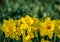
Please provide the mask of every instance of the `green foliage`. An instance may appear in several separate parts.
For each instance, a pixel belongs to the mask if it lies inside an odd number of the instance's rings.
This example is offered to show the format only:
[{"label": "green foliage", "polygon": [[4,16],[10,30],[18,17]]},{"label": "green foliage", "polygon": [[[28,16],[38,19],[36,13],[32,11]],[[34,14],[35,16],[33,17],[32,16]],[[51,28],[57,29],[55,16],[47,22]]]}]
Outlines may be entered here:
[{"label": "green foliage", "polygon": [[2,2],[0,6],[1,6],[0,9],[0,21],[4,20],[2,19],[7,19],[12,18],[17,19],[21,17],[21,16],[25,16],[27,14],[33,17],[42,18],[47,17],[45,16],[50,16],[51,18],[56,19],[60,18],[60,13],[59,15],[60,11],[60,7],[59,9],[60,5],[60,0],[2,0]]}]

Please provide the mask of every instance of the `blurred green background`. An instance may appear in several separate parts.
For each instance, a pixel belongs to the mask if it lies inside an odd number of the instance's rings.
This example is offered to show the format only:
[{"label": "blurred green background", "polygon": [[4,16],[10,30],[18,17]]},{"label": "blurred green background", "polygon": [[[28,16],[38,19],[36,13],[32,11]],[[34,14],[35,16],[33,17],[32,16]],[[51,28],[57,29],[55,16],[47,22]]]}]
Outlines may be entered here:
[{"label": "blurred green background", "polygon": [[16,19],[20,18],[22,16],[28,15],[32,17],[43,18],[47,16],[49,16],[53,19],[60,19],[60,13],[59,15],[60,11],[60,0],[0,0],[0,22],[1,22],[5,19],[13,18]]},{"label": "blurred green background", "polygon": [[[40,19],[43,18],[45,18],[47,16],[51,17],[51,19],[60,19],[60,0],[0,0],[0,26],[1,28],[1,23],[2,25],[4,19],[8,19],[7,20],[11,18],[16,19],[18,19],[22,17],[23,16],[28,15],[32,17],[36,17]],[[3,39],[4,38],[1,39],[2,35],[2,32],[0,30],[0,38],[2,41]]]}]

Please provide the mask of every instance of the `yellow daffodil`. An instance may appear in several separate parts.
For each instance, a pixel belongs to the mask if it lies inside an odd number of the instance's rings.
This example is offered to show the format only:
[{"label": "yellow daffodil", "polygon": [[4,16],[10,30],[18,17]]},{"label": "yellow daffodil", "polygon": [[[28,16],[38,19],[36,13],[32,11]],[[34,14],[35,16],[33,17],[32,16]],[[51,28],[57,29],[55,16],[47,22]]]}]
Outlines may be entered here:
[{"label": "yellow daffodil", "polygon": [[32,33],[28,33],[27,38],[26,36],[26,40],[32,40],[30,39],[34,38],[34,34]]},{"label": "yellow daffodil", "polygon": [[39,19],[35,18],[33,18],[34,22],[35,23],[39,23],[40,22]]},{"label": "yellow daffodil", "polygon": [[53,20],[52,22],[51,20],[48,16],[42,24],[41,31],[41,35],[44,35],[42,36],[47,35],[48,35],[49,38],[52,38],[54,29],[55,24],[54,26]]},{"label": "yellow daffodil", "polygon": [[42,39],[41,38],[41,42],[50,42],[50,41]]},{"label": "yellow daffodil", "polygon": [[56,20],[54,21],[55,23],[55,28],[54,32],[58,37],[59,39],[60,37],[60,20]]},{"label": "yellow daffodil", "polygon": [[8,19],[10,20],[4,20],[4,24],[2,26],[1,30],[5,33],[5,37],[9,37],[13,39],[15,38],[15,32],[17,31],[16,28],[16,24],[14,20],[12,19]]},{"label": "yellow daffodil", "polygon": [[33,24],[34,21],[30,16],[26,15],[24,19],[23,16],[21,19],[22,23],[25,23],[29,25]]},{"label": "yellow daffodil", "polygon": [[33,32],[37,31],[40,27],[39,21],[40,23],[39,19],[35,18],[33,18],[34,22],[31,26],[30,24],[30,28],[31,29],[27,28]]}]

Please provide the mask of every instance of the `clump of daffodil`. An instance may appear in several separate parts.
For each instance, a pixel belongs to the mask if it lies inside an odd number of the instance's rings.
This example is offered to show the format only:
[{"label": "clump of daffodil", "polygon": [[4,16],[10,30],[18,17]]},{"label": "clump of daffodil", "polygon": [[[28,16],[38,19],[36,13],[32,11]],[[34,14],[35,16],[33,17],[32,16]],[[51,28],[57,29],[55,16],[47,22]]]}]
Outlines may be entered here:
[{"label": "clump of daffodil", "polygon": [[42,39],[41,38],[41,42],[50,42],[50,41]]},{"label": "clump of daffodil", "polygon": [[[37,32],[37,30],[39,30],[42,37],[43,36],[48,35],[49,38],[52,38],[53,33],[54,29],[55,24],[54,26],[54,21],[51,21],[50,17],[48,17],[45,19],[46,20],[41,22],[39,19],[30,17],[31,16],[25,15],[27,16],[20,18],[22,19],[16,20],[11,19],[7,20],[4,20],[4,22],[1,29],[5,34],[5,37],[8,37],[6,38],[10,37],[10,38],[18,40],[21,34],[23,37],[23,42],[27,42],[32,41],[30,40],[36,36],[34,35],[37,35],[38,37]],[[35,34],[35,33],[36,33],[36,34]]]},{"label": "clump of daffodil", "polygon": [[43,36],[48,35],[49,38],[52,38],[53,34],[54,28],[55,25],[53,21],[51,21],[50,17],[46,17],[45,19],[46,20],[42,22],[41,25],[40,33],[42,37]]},{"label": "clump of daffodil", "polygon": [[34,38],[32,36],[30,37],[31,34],[28,33],[30,33],[31,32],[32,33],[36,31],[37,31],[37,30],[39,27],[39,19],[35,18],[31,18],[30,16],[26,15],[26,16],[21,18],[21,21],[22,23],[20,27],[22,30],[26,30],[28,32],[26,33],[30,35],[27,36],[26,38],[30,39]]},{"label": "clump of daffodil", "polygon": [[54,32],[59,39],[60,37],[60,20],[56,20],[54,21],[55,25],[55,29]]},{"label": "clump of daffodil", "polygon": [[[23,38],[25,41],[28,41],[31,40],[32,38],[34,38],[34,32],[37,31],[40,27],[39,27],[40,25],[39,25],[39,22],[40,22],[39,19],[30,17],[30,16],[26,15],[25,17],[23,17],[21,19],[18,20],[13,20],[14,19],[4,20],[4,22],[1,29],[5,33],[5,37],[7,37],[7,38],[9,37],[13,39],[15,38],[17,40],[19,39],[20,35],[22,35],[23,36]],[[27,33],[26,33],[27,30]],[[27,34],[27,35],[26,35]]]}]

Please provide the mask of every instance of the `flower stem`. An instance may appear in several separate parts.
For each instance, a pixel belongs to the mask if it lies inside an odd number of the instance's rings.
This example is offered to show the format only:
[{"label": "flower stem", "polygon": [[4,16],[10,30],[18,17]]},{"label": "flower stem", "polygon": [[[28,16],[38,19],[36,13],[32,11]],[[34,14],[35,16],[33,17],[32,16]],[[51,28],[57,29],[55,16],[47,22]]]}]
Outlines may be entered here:
[{"label": "flower stem", "polygon": [[56,42],[56,33],[54,36],[54,42]]}]

